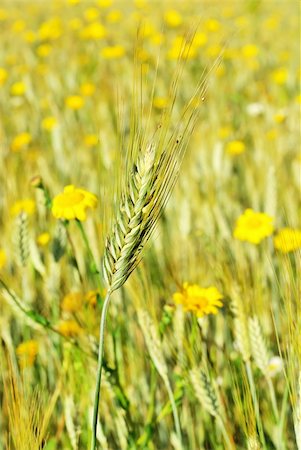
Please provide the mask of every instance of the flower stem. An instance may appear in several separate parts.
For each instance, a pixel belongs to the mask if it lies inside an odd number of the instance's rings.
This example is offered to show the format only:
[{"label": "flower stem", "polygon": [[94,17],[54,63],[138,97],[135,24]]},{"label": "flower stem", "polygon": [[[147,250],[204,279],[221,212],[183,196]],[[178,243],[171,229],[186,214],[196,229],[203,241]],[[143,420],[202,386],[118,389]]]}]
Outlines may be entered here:
[{"label": "flower stem", "polygon": [[175,425],[176,433],[178,438],[179,444],[182,448],[182,439],[180,423],[179,417],[173,393],[170,384],[168,377],[164,377],[164,381],[168,394],[172,410]]},{"label": "flower stem", "polygon": [[104,301],[101,315],[99,340],[98,359],[97,372],[95,393],[94,402],[93,414],[92,429],[92,433],[91,450],[95,450],[96,448],[97,422],[100,396],[100,392],[101,378],[103,362],[104,342],[104,336],[106,320],[107,312],[110,300],[111,292],[112,291],[108,290]]}]

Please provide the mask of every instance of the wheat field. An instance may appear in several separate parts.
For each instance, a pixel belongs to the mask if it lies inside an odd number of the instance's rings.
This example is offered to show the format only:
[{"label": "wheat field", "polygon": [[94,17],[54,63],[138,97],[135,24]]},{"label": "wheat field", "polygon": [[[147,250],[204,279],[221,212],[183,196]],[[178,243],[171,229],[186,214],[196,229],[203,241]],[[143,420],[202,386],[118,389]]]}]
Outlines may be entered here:
[{"label": "wheat field", "polygon": [[95,450],[301,450],[301,341],[300,261],[301,238],[300,207],[301,168],[300,133],[300,3],[292,0],[193,1],[115,0],[0,0],[0,450]]}]

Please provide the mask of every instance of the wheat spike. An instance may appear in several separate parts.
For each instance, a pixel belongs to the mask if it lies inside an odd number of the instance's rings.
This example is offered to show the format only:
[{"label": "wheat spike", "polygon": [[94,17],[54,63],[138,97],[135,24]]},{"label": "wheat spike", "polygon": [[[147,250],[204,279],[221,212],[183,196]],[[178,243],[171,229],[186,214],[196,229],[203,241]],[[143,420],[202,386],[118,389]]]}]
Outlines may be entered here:
[{"label": "wheat spike", "polygon": [[266,374],[266,371],[269,364],[270,357],[262,331],[257,317],[249,318],[248,325],[249,323],[249,332],[252,354],[254,359],[257,366],[262,372],[264,374]]},{"label": "wheat spike", "polygon": [[164,380],[167,378],[167,367],[164,359],[163,354],[161,343],[156,329],[154,324],[149,315],[145,310],[139,309],[137,315],[138,313],[138,320],[145,339],[146,344],[151,358],[158,372]]},{"label": "wheat spike", "polygon": [[17,233],[16,240],[18,256],[19,261],[21,266],[24,267],[27,265],[28,260],[30,251],[29,250],[29,244],[28,221],[28,217],[26,213],[22,212],[17,218]]},{"label": "wheat spike", "polygon": [[231,294],[231,309],[234,315],[234,334],[237,345],[240,352],[245,362],[250,359],[251,353],[249,337],[248,332],[248,325],[245,311],[238,288],[234,288]]},{"label": "wheat spike", "polygon": [[[105,279],[111,292],[122,286],[140,261],[141,252],[143,248],[153,231],[177,179],[182,161],[190,138],[194,130],[199,112],[207,87],[208,75],[201,80],[194,93],[177,122],[172,125],[172,116],[174,104],[177,95],[179,79],[184,66],[180,64],[170,85],[170,107],[166,110],[161,118],[161,122],[153,137],[149,139],[148,123],[144,125],[142,119],[139,115],[139,105],[134,94],[134,103],[132,115],[131,134],[125,167],[126,176],[121,191],[119,204],[110,233],[106,241],[103,262],[103,270]],[[137,91],[135,96],[139,97]]]},{"label": "wheat spike", "polygon": [[210,414],[215,417],[220,416],[220,407],[217,396],[209,378],[204,370],[195,368],[190,371],[190,379],[194,389],[196,396],[199,401]]}]

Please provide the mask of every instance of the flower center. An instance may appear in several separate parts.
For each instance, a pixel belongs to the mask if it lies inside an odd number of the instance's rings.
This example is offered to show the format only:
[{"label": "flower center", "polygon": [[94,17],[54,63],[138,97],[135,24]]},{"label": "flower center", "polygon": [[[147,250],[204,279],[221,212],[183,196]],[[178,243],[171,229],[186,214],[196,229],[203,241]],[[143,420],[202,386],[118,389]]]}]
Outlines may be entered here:
[{"label": "flower center", "polygon": [[253,218],[249,218],[248,222],[248,226],[251,228],[259,228],[262,224],[262,220],[260,218],[256,217],[251,217]]},{"label": "flower center", "polygon": [[58,200],[60,207],[65,208],[71,207],[76,205],[82,202],[83,199],[84,201],[84,196],[82,193],[75,191],[76,192],[71,192],[62,194],[60,198]]}]

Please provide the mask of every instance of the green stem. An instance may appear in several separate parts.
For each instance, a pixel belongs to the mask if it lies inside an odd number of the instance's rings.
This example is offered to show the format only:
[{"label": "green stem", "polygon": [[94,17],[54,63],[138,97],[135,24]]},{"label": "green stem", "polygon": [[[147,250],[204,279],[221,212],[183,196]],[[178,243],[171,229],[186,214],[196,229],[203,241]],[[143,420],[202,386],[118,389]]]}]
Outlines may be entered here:
[{"label": "green stem", "polygon": [[76,219],[76,223],[80,231],[84,242],[92,264],[91,269],[92,273],[95,274],[99,274],[99,270],[98,270],[97,266],[93,253],[91,249],[87,235],[85,230],[81,221],[77,220]]},{"label": "green stem", "polygon": [[179,440],[180,445],[182,446],[182,438],[181,431],[180,422],[174,397],[170,384],[168,377],[164,378],[164,383],[165,383],[170,402],[172,410],[175,426],[177,436]]},{"label": "green stem", "polygon": [[217,422],[219,427],[221,431],[226,444],[227,444],[227,448],[230,450],[230,449],[234,449],[234,447],[233,443],[230,438],[227,431],[223,420],[221,416],[218,415],[217,418]]},{"label": "green stem", "polygon": [[104,300],[101,316],[100,325],[99,343],[97,372],[95,392],[93,414],[92,427],[92,433],[91,450],[95,450],[96,448],[97,422],[100,396],[100,392],[101,378],[103,362],[104,342],[104,336],[106,320],[107,312],[110,300],[111,292],[109,289]]},{"label": "green stem", "polygon": [[276,398],[274,387],[270,377],[267,376],[266,378],[269,389],[272,406],[275,418],[278,423],[279,421],[279,413]]},{"label": "green stem", "polygon": [[259,405],[257,397],[255,384],[250,363],[250,361],[245,361],[246,367],[247,375],[250,387],[251,393],[252,398],[255,411],[255,415],[258,428],[259,434],[263,448],[267,449],[266,448],[266,445],[263,428],[260,416],[260,412]]}]

